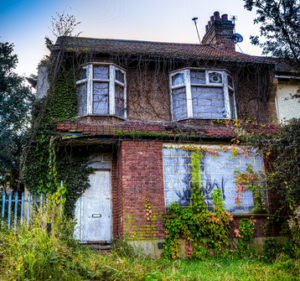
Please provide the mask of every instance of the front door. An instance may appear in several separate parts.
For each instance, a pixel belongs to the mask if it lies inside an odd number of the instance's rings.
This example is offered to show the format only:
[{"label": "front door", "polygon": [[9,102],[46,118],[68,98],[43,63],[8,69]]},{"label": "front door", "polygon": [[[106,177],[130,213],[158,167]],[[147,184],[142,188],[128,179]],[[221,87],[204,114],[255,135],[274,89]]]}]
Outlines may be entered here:
[{"label": "front door", "polygon": [[90,186],[77,201],[75,207],[75,216],[77,223],[75,228],[74,237],[81,242],[110,242],[112,239],[112,217],[111,175],[110,171],[96,171],[89,176]]}]

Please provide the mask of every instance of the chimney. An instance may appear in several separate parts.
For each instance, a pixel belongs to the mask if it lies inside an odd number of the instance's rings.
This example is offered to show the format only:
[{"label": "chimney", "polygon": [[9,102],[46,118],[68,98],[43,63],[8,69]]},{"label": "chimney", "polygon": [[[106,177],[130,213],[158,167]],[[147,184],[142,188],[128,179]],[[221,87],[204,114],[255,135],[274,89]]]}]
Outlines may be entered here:
[{"label": "chimney", "polygon": [[235,51],[234,37],[233,35],[234,25],[232,21],[228,20],[228,14],[223,14],[220,18],[220,14],[217,10],[210,18],[210,20],[206,26],[206,33],[203,38],[202,40],[202,44],[211,44],[223,49],[234,51]]}]

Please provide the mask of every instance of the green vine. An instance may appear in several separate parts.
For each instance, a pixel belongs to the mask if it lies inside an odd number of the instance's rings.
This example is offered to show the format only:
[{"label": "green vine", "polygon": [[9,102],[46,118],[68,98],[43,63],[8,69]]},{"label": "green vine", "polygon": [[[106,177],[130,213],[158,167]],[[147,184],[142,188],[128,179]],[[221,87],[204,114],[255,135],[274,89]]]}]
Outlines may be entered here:
[{"label": "green vine", "polygon": [[[88,176],[92,169],[88,167],[88,155],[96,150],[94,148],[66,147],[58,146],[59,139],[56,135],[56,128],[57,122],[71,119],[77,116],[77,96],[74,81],[76,80],[74,76],[74,71],[71,67],[70,69],[62,69],[57,73],[55,81],[51,86],[46,97],[36,103],[33,116],[33,129],[31,133],[31,141],[26,149],[28,151],[22,172],[22,177],[26,187],[32,193],[54,193],[62,180],[64,183],[66,195],[65,210],[68,215],[72,215],[75,203],[80,196],[89,185]],[[52,79],[53,74],[51,74],[49,79]]]},{"label": "green vine", "polygon": [[193,149],[192,156],[192,193],[189,207],[183,208],[177,203],[172,203],[164,220],[164,224],[166,228],[166,238],[163,252],[164,256],[174,259],[179,258],[179,239],[185,239],[186,259],[205,259],[209,252],[208,249],[213,249],[216,254],[225,254],[229,246],[230,222],[234,218],[224,208],[222,194],[219,189],[215,189],[212,193],[214,208],[213,212],[207,210],[203,194],[201,176],[200,161],[204,155],[204,149]]}]

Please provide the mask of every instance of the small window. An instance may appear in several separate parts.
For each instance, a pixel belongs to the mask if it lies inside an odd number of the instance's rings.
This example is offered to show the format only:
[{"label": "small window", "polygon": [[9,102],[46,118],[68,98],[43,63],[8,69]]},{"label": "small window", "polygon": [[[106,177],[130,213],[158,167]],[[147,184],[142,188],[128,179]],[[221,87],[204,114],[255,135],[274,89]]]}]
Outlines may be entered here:
[{"label": "small window", "polygon": [[172,77],[172,86],[174,86],[183,85],[184,83],[184,74],[182,73],[178,73],[173,76]]},{"label": "small window", "polygon": [[124,70],[112,64],[106,64],[92,63],[83,67],[80,76],[80,80],[76,81],[77,86],[78,100],[78,116],[93,115],[114,115],[126,118],[126,74]]},{"label": "small window", "polygon": [[222,73],[218,72],[209,72],[209,83],[220,84],[222,84]]},{"label": "small window", "polygon": [[197,69],[184,69],[170,74],[171,107],[173,120],[180,120],[188,118],[207,119],[225,119],[236,118],[235,99],[233,84],[232,78],[228,75],[226,71],[216,71]]}]

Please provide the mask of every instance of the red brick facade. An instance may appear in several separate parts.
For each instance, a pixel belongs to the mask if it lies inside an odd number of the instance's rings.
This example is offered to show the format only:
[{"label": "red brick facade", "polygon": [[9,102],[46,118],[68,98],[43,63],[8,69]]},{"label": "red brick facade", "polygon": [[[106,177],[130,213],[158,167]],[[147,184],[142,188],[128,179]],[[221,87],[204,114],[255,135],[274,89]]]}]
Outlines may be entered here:
[{"label": "red brick facade", "polygon": [[[114,216],[114,237],[135,238],[164,238],[164,231],[162,223],[162,216],[165,209],[164,195],[163,168],[162,147],[163,143],[158,141],[122,141],[118,157],[117,174],[118,172],[118,193],[114,202],[117,202],[116,210],[114,214],[118,214],[118,218]],[[151,207],[145,208],[147,198]]]}]

